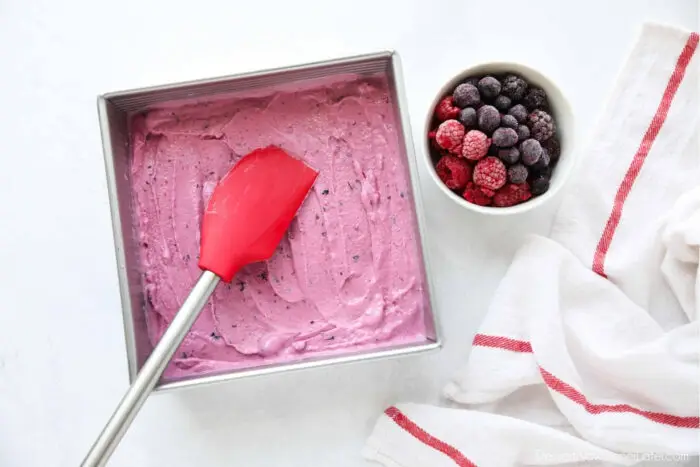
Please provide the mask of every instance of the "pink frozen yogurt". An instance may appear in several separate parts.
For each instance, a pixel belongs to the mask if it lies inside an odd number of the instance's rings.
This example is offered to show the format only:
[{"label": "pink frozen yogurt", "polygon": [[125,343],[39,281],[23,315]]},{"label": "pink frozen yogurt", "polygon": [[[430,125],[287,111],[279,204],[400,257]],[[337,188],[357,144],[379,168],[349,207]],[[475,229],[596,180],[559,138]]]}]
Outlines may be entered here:
[{"label": "pink frozen yogurt", "polygon": [[242,96],[206,103],[194,103],[139,115],[132,121],[133,141],[132,177],[134,224],[139,241],[147,323],[151,342],[157,342],[200,274],[197,264],[200,222],[205,204],[217,182],[239,158],[258,147],[277,145],[320,171],[319,178],[271,260],[248,266],[229,284],[220,284],[165,372],[166,380],[421,342],[426,341],[428,303],[407,171],[386,81],[382,77],[341,82],[301,91],[272,90],[267,96],[248,97]]}]

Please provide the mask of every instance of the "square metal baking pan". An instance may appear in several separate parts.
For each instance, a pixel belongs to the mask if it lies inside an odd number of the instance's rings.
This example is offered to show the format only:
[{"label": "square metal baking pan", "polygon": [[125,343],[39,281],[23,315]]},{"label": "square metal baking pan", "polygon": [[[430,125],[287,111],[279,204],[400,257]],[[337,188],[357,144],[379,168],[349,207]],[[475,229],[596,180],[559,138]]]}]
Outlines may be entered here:
[{"label": "square metal baking pan", "polygon": [[108,93],[98,97],[98,110],[102,136],[120,291],[130,382],[153,349],[147,334],[144,306],[145,301],[138,268],[137,244],[132,224],[131,195],[128,163],[131,156],[129,123],[133,115],[168,104],[233,95],[239,92],[257,90],[297,83],[302,83],[349,74],[358,76],[384,74],[387,78],[393,108],[396,117],[400,148],[405,158],[411,183],[413,206],[417,220],[416,233],[420,238],[419,245],[430,309],[425,312],[426,326],[429,333],[427,342],[330,357],[319,357],[298,362],[237,370],[227,373],[159,383],[155,390],[161,391],[252,376],[352,362],[402,356],[430,351],[441,347],[440,329],[433,298],[434,294],[429,264],[426,254],[425,233],[426,228],[419,188],[418,176],[401,70],[400,58],[396,52],[388,51],[243,74]]}]

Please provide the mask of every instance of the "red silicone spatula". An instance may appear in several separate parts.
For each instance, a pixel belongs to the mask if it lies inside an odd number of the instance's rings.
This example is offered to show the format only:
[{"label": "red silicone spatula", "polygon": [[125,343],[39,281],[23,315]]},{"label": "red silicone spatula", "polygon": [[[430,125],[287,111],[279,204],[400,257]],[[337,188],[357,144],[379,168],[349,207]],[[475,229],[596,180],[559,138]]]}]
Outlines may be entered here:
[{"label": "red silicone spatula", "polygon": [[172,356],[183,340],[220,280],[229,282],[243,265],[267,259],[272,256],[288,227],[316,179],[317,172],[275,146],[256,150],[241,159],[219,183],[208,202],[202,221],[199,267],[204,271],[147,360],[83,462],[82,467],[104,465],[164,371]]}]

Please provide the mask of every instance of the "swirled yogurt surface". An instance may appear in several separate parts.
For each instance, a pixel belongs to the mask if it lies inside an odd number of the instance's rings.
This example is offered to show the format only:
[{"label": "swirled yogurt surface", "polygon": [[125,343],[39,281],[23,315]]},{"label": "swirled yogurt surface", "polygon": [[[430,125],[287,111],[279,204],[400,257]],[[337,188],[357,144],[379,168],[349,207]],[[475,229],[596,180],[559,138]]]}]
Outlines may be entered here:
[{"label": "swirled yogurt surface", "polygon": [[131,166],[132,204],[145,297],[145,310],[150,340],[157,342],[198,277],[199,226],[206,201],[219,180],[239,158],[258,147],[277,145],[321,172],[319,178],[273,257],[268,262],[249,265],[229,284],[221,283],[167,368],[164,378],[173,379],[421,342],[426,341],[427,294],[412,206],[409,176],[399,144],[399,134],[385,78],[357,78],[304,90],[271,90],[267,95],[241,96],[156,110],[134,117]]}]

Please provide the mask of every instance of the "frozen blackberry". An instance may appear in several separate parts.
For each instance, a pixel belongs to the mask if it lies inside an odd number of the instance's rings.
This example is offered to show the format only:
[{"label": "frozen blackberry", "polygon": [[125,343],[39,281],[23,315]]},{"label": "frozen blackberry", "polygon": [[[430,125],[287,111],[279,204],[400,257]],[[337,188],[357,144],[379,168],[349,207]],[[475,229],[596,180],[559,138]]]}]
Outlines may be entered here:
[{"label": "frozen blackberry", "polygon": [[552,162],[556,162],[558,160],[561,153],[560,141],[556,137],[552,137],[545,142],[543,146],[549,154]]},{"label": "frozen blackberry", "polygon": [[499,95],[494,101],[493,105],[499,110],[502,112],[507,112],[508,110],[511,106],[511,99],[508,97],[504,95]]},{"label": "frozen blackberry", "polygon": [[463,108],[475,105],[479,103],[481,99],[480,98],[479,91],[476,87],[470,84],[464,83],[456,87],[453,93],[453,101],[456,106]]},{"label": "frozen blackberry", "polygon": [[477,124],[477,120],[476,109],[469,107],[465,107],[467,108],[462,109],[458,115],[458,119],[465,127],[470,128],[475,128]]},{"label": "frozen blackberry", "polygon": [[[497,153],[498,156],[505,164],[510,165],[514,164],[518,161],[520,157],[520,153],[518,149],[514,147],[503,149],[499,149]],[[494,144],[492,147],[496,147]]]},{"label": "frozen blackberry", "polygon": [[529,128],[525,125],[519,125],[517,129],[518,139],[521,142],[526,140],[531,137],[530,136],[530,132]]},{"label": "frozen blackberry", "polygon": [[519,125],[517,120],[514,116],[510,115],[504,115],[501,119],[501,126],[504,127],[508,128],[517,129]]},{"label": "frozen blackberry", "polygon": [[474,86],[474,87],[478,87],[478,84],[481,78],[482,77],[475,76],[477,77],[472,77],[468,78],[463,82],[466,84],[470,84]]},{"label": "frozen blackberry", "polygon": [[493,144],[499,147],[504,148],[512,147],[517,143],[518,139],[518,135],[516,131],[512,128],[500,127],[494,131],[492,138]]},{"label": "frozen blackberry", "polygon": [[549,188],[550,184],[550,179],[545,175],[541,175],[534,179],[530,184],[531,191],[532,195],[537,196],[544,194]]},{"label": "frozen blackberry", "polygon": [[550,165],[540,170],[531,170],[530,173],[530,178],[534,180],[536,178],[541,177],[539,176],[544,176],[550,179],[553,171],[551,163]]},{"label": "frozen blackberry", "polygon": [[477,112],[478,125],[481,130],[487,133],[492,133],[495,129],[499,127],[501,120],[500,114],[496,108],[490,105],[483,105]]},{"label": "frozen blackberry", "polygon": [[541,142],[546,141],[554,135],[555,127],[552,117],[546,112],[542,110],[534,110],[528,117],[528,124],[532,137]]},{"label": "frozen blackberry", "polygon": [[512,107],[508,112],[508,114],[514,116],[519,123],[523,123],[527,120],[528,113],[527,109],[521,103]]},{"label": "frozen blackberry", "polygon": [[532,165],[533,170],[538,171],[536,172],[541,172],[547,168],[550,164],[550,156],[547,151],[543,147],[542,152],[540,157],[536,163]]},{"label": "frozen blackberry", "polygon": [[522,164],[516,164],[511,166],[508,170],[508,178],[509,182],[517,184],[523,183],[527,180],[529,173],[527,168]]},{"label": "frozen blackberry", "polygon": [[546,94],[542,89],[533,87],[529,89],[523,100],[523,103],[528,110],[532,111],[539,108],[547,108],[548,106]]},{"label": "frozen blackberry", "polygon": [[531,166],[537,163],[541,156],[543,151],[539,141],[534,139],[530,138],[521,143],[520,147],[520,151],[522,160],[525,165]]},{"label": "frozen blackberry", "polygon": [[501,90],[501,84],[495,77],[491,76],[486,76],[478,82],[478,89],[480,93],[483,98],[488,100],[496,98],[500,94]]},{"label": "frozen blackberry", "polygon": [[528,86],[527,82],[522,78],[516,75],[513,74],[506,76],[502,83],[502,88],[501,93],[514,101],[518,101],[524,97]]}]

